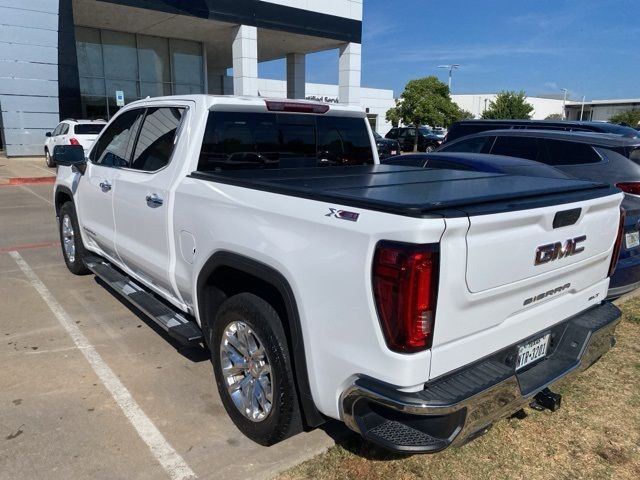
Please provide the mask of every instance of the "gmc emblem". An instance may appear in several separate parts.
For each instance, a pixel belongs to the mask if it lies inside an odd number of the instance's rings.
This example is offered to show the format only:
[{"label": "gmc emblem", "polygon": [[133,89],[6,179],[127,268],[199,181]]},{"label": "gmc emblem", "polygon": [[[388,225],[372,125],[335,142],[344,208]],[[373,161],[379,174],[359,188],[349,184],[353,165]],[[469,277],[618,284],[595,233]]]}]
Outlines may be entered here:
[{"label": "gmc emblem", "polygon": [[537,247],[535,255],[535,260],[534,265],[541,265],[563,258],[578,254],[584,251],[586,247],[578,245],[587,239],[586,234],[566,241],[564,245],[560,242],[544,245]]}]

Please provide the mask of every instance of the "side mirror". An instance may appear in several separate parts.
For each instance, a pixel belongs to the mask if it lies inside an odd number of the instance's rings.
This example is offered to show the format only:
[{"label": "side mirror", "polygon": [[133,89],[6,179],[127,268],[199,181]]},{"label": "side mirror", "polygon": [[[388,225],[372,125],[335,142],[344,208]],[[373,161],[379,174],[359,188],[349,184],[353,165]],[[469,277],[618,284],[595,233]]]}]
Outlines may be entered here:
[{"label": "side mirror", "polygon": [[70,166],[83,175],[86,170],[86,161],[84,153],[84,148],[80,145],[59,145],[54,148],[52,158],[53,162],[57,165],[62,166]]},{"label": "side mirror", "polygon": [[47,137],[51,137],[52,136],[52,132],[46,132],[45,136]]}]

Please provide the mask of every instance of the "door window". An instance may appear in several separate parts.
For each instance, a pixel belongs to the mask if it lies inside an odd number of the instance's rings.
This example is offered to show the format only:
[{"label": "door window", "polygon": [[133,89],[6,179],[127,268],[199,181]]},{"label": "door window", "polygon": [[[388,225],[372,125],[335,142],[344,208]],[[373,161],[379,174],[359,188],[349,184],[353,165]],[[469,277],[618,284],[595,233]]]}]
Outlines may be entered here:
[{"label": "door window", "polygon": [[143,171],[151,172],[159,170],[169,164],[173,152],[177,132],[184,114],[184,108],[164,107],[162,108],[149,108],[144,118],[136,144],[130,168]]},{"label": "door window", "polygon": [[491,153],[495,155],[502,155],[509,156],[542,162],[546,164],[546,157],[538,139],[529,137],[503,136],[498,136],[495,142]]},{"label": "door window", "polygon": [[395,139],[399,138],[398,137],[398,130],[397,128],[393,128],[387,133],[386,138]]},{"label": "door window", "polygon": [[547,163],[551,165],[574,165],[600,162],[601,158],[595,150],[590,145],[581,143],[556,140],[546,140],[548,152],[548,159]]},{"label": "door window", "polygon": [[463,140],[462,140],[452,144],[447,144],[439,151],[448,152],[471,153],[481,153],[483,148],[484,147],[488,137],[477,137]]},{"label": "door window", "polygon": [[53,137],[60,135],[62,130],[63,124],[61,123],[55,128],[52,134]]},{"label": "door window", "polygon": [[62,129],[59,135],[66,135],[69,131],[69,125],[65,123],[63,123],[62,125],[61,123]]},{"label": "door window", "polygon": [[91,153],[91,161],[96,164],[112,167],[123,167],[128,164],[128,160],[131,156],[131,148],[133,143],[133,139],[138,128],[144,109],[134,109],[126,112],[119,116],[106,128],[104,132],[97,141]]}]

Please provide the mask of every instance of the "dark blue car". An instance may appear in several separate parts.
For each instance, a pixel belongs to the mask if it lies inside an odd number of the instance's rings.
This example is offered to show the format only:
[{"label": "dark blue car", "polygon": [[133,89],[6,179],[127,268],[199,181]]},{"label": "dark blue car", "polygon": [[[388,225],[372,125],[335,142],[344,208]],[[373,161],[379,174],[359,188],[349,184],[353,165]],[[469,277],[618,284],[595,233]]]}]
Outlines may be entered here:
[{"label": "dark blue car", "polygon": [[[537,162],[554,167],[573,177],[618,185],[626,194],[622,206],[626,210],[625,236],[616,271],[610,281],[609,298],[616,298],[640,286],[640,139],[608,134],[515,129],[487,131],[467,136],[443,145],[438,151],[445,155],[462,156],[455,162],[462,168],[495,171],[504,168],[509,161],[496,157],[494,162],[482,154],[507,156]],[[426,158],[423,166],[432,166],[433,161]]]}]

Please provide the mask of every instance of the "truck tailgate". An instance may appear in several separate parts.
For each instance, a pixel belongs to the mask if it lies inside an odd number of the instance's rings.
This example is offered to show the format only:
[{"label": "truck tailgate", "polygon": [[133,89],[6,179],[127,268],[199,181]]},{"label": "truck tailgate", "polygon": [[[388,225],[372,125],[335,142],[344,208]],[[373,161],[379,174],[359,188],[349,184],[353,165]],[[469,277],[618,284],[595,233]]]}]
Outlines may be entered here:
[{"label": "truck tailgate", "polygon": [[508,346],[521,343],[550,327],[602,302],[606,296],[609,282],[607,276],[619,226],[619,208],[623,194],[619,193],[570,203],[481,215],[475,215],[470,208],[466,218],[446,219],[447,227],[441,242],[441,265],[439,291],[436,313],[430,377],[434,378],[466,365]]},{"label": "truck tailgate", "polygon": [[618,227],[617,217],[611,214],[611,200],[587,203],[569,208],[565,205],[549,208],[508,212],[497,215],[470,216],[470,226],[467,235],[467,255],[466,280],[469,291],[479,292],[520,281],[560,269],[570,271],[571,267],[608,252],[612,247],[612,240]]}]

